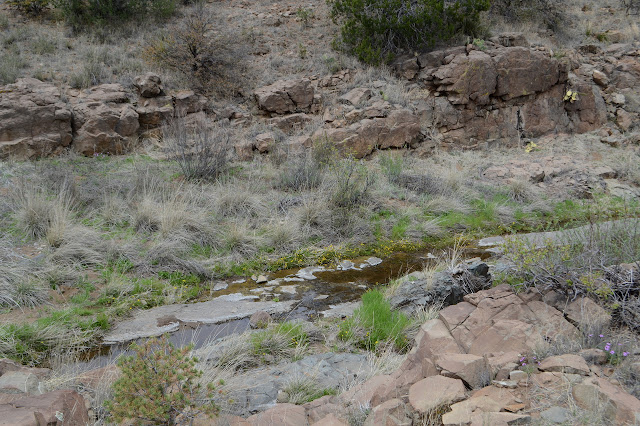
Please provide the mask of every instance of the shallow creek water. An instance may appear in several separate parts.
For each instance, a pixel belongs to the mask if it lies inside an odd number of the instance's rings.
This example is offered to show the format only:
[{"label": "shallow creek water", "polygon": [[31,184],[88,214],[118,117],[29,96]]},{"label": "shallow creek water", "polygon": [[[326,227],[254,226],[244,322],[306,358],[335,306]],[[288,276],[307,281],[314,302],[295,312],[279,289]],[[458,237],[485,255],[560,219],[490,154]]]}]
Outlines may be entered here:
[{"label": "shallow creek water", "polygon": [[[435,260],[426,250],[416,252],[399,252],[383,259],[364,257],[343,261],[337,265],[289,269],[266,275],[267,282],[258,283],[250,278],[234,278],[213,283],[210,299],[220,296],[240,293],[244,295],[256,297],[256,300],[297,301],[289,312],[278,315],[279,319],[312,319],[320,315],[329,315],[333,309],[349,302],[356,302],[367,289],[386,284],[391,280],[424,268]],[[190,343],[194,344],[196,349],[216,339],[236,333],[243,333],[249,326],[249,317],[216,324],[189,323],[180,325],[179,329],[170,335],[170,341],[179,346]],[[120,355],[126,354],[129,343],[111,345],[103,345],[97,349],[86,353],[79,362],[95,367],[107,365]],[[477,248],[467,248],[463,253],[464,258],[478,257],[487,258],[489,253]]]}]

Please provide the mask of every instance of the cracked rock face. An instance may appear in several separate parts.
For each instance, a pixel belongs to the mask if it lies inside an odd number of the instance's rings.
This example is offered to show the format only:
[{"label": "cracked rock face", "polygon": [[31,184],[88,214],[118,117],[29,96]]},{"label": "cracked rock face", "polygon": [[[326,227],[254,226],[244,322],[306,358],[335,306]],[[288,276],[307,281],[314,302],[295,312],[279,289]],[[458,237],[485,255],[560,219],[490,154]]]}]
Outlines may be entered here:
[{"label": "cracked rock face", "polygon": [[304,79],[286,80],[280,80],[268,86],[260,88],[255,91],[255,95],[259,108],[267,112],[278,114],[301,112],[308,112],[311,108],[314,98],[315,90],[309,79],[303,78]]},{"label": "cracked rock face", "polygon": [[4,86],[0,91],[0,154],[0,158],[11,156],[30,159],[58,153],[72,142],[72,111],[70,106],[62,101],[59,90],[54,86],[32,78],[19,79],[15,84]]}]

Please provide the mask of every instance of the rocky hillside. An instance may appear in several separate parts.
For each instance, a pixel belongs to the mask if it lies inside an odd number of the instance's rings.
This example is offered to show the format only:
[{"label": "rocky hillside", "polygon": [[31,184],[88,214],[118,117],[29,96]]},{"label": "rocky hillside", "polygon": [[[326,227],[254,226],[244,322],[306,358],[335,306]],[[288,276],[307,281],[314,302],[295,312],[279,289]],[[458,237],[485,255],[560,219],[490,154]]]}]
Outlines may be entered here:
[{"label": "rocky hillside", "polygon": [[[403,99],[389,99],[387,81],[376,80],[354,87],[354,71],[348,69],[329,76],[310,75],[300,79],[282,80],[254,90],[255,112],[250,115],[232,110],[212,111],[206,98],[191,91],[177,91],[165,93],[159,76],[151,73],[136,77],[130,90],[119,84],[99,85],[83,91],[60,87],[34,79],[23,79],[2,88],[2,139],[0,149],[4,157],[33,158],[59,154],[66,147],[84,155],[125,153],[135,149],[140,140],[158,134],[151,131],[171,119],[210,121],[224,121],[239,128],[259,121],[266,129],[254,139],[235,142],[235,152],[241,160],[251,159],[255,153],[267,154],[276,142],[292,150],[303,150],[324,137],[344,152],[360,158],[370,155],[374,150],[409,147],[424,152],[435,149],[460,149],[522,145],[530,139],[558,133],[583,133],[601,129],[604,143],[621,143],[607,138],[634,130],[640,109],[637,90],[640,74],[638,67],[638,46],[633,44],[614,44],[604,47],[585,45],[574,51],[558,54],[547,48],[530,46],[523,35],[504,34],[478,44],[435,51],[411,58],[399,58],[393,65],[396,74],[407,91]],[[293,130],[308,127],[311,122],[319,126],[313,133],[289,136]]]}]

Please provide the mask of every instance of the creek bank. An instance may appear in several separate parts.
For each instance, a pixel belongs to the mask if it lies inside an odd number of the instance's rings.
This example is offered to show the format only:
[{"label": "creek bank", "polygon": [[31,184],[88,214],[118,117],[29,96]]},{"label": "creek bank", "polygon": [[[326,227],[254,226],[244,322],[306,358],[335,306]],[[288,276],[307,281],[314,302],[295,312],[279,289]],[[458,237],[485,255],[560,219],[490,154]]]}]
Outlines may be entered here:
[{"label": "creek bank", "polygon": [[500,236],[496,236],[483,238],[477,242],[477,246],[496,254],[501,254],[503,250],[502,246],[507,243],[516,240],[522,241],[525,245],[530,247],[541,248],[549,244],[558,245],[569,241],[587,243],[594,233],[605,233],[609,232],[613,229],[622,225],[629,225],[633,227],[640,223],[640,219],[633,218],[622,219],[597,223],[564,230]]},{"label": "creek bank", "polygon": [[[253,279],[240,279],[214,283],[212,294],[216,297],[207,301],[190,304],[167,305],[134,312],[132,318],[116,324],[103,340],[106,345],[118,344],[143,338],[157,336],[187,328],[197,328],[247,318],[260,311],[278,315],[286,315],[290,319],[321,315],[328,317],[346,317],[352,313],[361,294],[372,286],[383,284],[405,271],[420,268],[430,259],[421,252],[409,253],[400,252],[383,260],[376,257],[357,258],[340,262],[335,268],[320,266],[280,271],[268,276],[257,276]],[[242,333],[246,325],[235,330]]]}]

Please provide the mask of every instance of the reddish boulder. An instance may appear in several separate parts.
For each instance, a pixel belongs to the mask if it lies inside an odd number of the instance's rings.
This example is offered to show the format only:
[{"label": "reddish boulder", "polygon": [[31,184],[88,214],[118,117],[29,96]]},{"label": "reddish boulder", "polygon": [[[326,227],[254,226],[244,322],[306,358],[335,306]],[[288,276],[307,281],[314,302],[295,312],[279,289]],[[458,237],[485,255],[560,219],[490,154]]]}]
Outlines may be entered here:
[{"label": "reddish boulder", "polygon": [[39,426],[43,425],[52,426],[85,426],[89,421],[88,414],[83,397],[75,391],[65,390],[59,390],[36,396],[25,397],[6,404],[0,405],[0,425],[23,426]]}]

